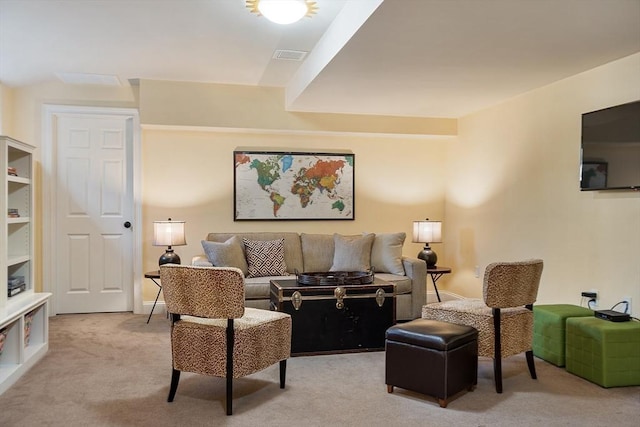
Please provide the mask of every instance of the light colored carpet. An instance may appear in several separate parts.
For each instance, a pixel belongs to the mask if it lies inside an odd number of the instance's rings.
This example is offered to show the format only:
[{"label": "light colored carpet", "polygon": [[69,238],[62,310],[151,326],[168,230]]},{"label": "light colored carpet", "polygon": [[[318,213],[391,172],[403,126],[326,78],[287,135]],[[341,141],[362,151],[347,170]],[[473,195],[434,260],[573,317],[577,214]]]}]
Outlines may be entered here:
[{"label": "light colored carpet", "polygon": [[225,380],[183,373],[174,403],[166,403],[171,371],[168,319],[155,315],[147,326],[145,316],[126,313],[111,314],[59,315],[50,320],[50,352],[0,398],[0,426],[250,426],[460,426],[636,426],[640,417],[640,387],[604,389],[536,358],[538,381],[529,377],[524,357],[507,358],[504,364],[504,394],[496,394],[493,386],[492,363],[489,359],[480,359],[478,385],[475,391],[457,396],[446,409],[440,408],[435,399],[396,388],[393,394],[387,394],[384,379],[384,352],[363,353],[290,358],[288,364],[286,389],[278,389],[278,365],[234,382],[234,416],[226,417],[224,410]]}]

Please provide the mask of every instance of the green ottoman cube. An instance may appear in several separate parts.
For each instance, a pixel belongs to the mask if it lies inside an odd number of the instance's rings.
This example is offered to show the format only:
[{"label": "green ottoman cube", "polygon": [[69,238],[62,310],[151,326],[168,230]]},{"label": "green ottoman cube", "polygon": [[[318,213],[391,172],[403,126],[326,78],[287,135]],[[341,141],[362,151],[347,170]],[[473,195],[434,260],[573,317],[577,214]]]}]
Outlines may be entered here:
[{"label": "green ottoman cube", "polygon": [[618,322],[613,322],[593,317],[573,317],[566,320],[566,370],[572,373],[604,387],[629,386],[640,385],[640,322],[636,321]]},{"label": "green ottoman cube", "polygon": [[534,355],[558,366],[565,366],[565,327],[566,319],[573,317],[593,317],[594,313],[591,309],[568,304],[552,304],[550,305],[534,305],[533,309],[534,317],[534,325],[533,348]]}]

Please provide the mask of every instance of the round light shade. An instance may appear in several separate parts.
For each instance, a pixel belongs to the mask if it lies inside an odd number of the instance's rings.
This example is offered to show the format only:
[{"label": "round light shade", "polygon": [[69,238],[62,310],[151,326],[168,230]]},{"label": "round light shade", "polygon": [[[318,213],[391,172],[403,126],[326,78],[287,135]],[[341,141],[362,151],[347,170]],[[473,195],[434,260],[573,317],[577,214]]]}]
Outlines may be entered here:
[{"label": "round light shade", "polygon": [[284,25],[296,22],[306,15],[308,11],[308,7],[304,0],[260,0],[258,4],[258,9],[263,16],[273,22]]}]

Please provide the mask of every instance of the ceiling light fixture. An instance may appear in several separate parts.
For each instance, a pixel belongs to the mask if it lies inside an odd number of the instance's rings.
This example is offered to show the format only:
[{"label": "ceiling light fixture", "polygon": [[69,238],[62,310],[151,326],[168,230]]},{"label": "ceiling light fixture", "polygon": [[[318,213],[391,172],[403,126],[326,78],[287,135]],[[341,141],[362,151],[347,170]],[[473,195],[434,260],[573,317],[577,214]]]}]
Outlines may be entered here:
[{"label": "ceiling light fixture", "polygon": [[317,12],[318,7],[316,2],[311,0],[246,0],[246,7],[253,13],[263,16],[272,22],[284,25],[290,24],[296,22],[306,16],[310,17]]}]

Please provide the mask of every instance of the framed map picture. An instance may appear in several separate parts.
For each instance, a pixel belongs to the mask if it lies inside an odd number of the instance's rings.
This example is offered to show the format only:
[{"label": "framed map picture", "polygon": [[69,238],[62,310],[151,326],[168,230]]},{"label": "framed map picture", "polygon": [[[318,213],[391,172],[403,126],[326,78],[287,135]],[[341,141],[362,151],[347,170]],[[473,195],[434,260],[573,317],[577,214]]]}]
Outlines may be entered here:
[{"label": "framed map picture", "polygon": [[355,157],[353,153],[268,152],[262,151],[234,151],[234,220],[354,220],[354,165]]}]

